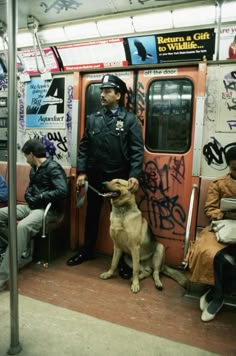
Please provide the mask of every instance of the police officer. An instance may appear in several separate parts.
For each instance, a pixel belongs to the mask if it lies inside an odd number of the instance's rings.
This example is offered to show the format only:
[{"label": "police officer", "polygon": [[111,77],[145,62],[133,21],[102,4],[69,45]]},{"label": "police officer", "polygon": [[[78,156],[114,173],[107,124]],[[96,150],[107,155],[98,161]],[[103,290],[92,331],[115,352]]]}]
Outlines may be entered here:
[{"label": "police officer", "polygon": [[[144,149],[144,145],[142,137],[141,125],[134,114],[127,111],[124,107],[124,100],[127,89],[126,85],[118,76],[107,74],[102,78],[101,93],[100,97],[102,107],[101,111],[88,116],[85,131],[80,143],[79,149],[77,169],[78,172],[77,185],[78,190],[85,184],[85,180],[88,180],[89,184],[99,191],[101,191],[103,182],[118,178],[127,179],[129,183],[129,189],[133,192],[137,192],[139,185],[139,178],[142,168]],[[79,249],[78,253],[67,261],[68,266],[77,265],[93,258],[98,233],[99,219],[103,201],[103,198],[90,189],[88,189],[87,196],[87,209],[85,231],[85,239],[84,246]],[[120,268],[120,273],[122,276],[122,268]],[[128,278],[128,276],[123,275],[124,278]]]}]

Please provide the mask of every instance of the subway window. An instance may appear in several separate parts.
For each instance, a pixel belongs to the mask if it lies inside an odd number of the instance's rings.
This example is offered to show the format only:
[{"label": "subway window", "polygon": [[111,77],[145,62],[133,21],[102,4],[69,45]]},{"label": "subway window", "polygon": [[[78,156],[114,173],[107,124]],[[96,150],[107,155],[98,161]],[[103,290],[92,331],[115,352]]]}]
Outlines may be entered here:
[{"label": "subway window", "polygon": [[[101,88],[100,90],[101,83],[93,83],[87,86],[86,92],[85,105],[86,105],[85,109],[86,113],[86,116],[97,111],[100,111],[102,107],[101,104],[100,93],[101,95]],[[125,106],[128,111],[132,111],[130,109],[131,102],[128,99],[128,97],[125,97]]]},{"label": "subway window", "polygon": [[190,80],[183,78],[177,79],[168,79],[156,80],[152,82],[149,88],[147,98],[147,112],[146,135],[146,146],[150,151],[157,152],[171,152],[184,153],[189,149],[191,141],[192,113],[193,101],[193,84]]},{"label": "subway window", "polygon": [[100,110],[101,109],[101,105],[100,96],[101,91],[100,89],[101,83],[95,83],[88,85],[86,92],[85,104],[85,108],[86,112],[85,111],[86,116],[90,114]]}]

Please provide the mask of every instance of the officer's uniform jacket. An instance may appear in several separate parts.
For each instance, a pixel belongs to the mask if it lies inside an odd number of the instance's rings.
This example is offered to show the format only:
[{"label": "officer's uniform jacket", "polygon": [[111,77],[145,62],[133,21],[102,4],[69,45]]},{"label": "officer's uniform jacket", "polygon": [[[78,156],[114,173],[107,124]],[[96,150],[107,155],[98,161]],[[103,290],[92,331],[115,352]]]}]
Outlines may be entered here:
[{"label": "officer's uniform jacket", "polygon": [[86,128],[83,137],[80,142],[77,167],[78,173],[84,173],[88,174],[89,169],[113,174],[114,177],[116,172],[119,173],[122,168],[127,167],[128,177],[134,177],[138,179],[142,169],[144,147],[142,135],[141,125],[134,114],[129,112],[125,108],[120,108],[114,115],[106,109],[104,109],[99,112],[92,114],[87,117]]}]

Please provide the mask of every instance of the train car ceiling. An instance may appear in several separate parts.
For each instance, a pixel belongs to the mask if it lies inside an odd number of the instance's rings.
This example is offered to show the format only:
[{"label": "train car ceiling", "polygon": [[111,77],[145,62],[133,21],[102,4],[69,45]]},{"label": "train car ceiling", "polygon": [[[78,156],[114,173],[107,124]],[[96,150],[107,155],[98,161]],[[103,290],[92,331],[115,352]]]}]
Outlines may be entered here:
[{"label": "train car ceiling", "polygon": [[[236,3],[231,0],[213,0],[199,1],[177,0],[173,1],[145,0],[111,0],[97,1],[94,7],[94,0],[50,0],[46,1],[18,0],[18,26],[19,32],[17,38],[17,48],[33,46],[33,42],[32,37],[27,27],[28,17],[32,16],[37,19],[39,24],[38,31],[39,40],[42,44],[72,42],[78,40],[99,39],[111,36],[137,35],[137,33],[143,33],[163,31],[174,31],[180,28],[187,28],[198,26],[216,25],[219,17],[217,12],[221,6],[222,11],[221,22],[228,22],[235,21]],[[6,23],[6,0],[0,0],[0,25]],[[0,50],[3,50],[3,46],[0,42]]]}]

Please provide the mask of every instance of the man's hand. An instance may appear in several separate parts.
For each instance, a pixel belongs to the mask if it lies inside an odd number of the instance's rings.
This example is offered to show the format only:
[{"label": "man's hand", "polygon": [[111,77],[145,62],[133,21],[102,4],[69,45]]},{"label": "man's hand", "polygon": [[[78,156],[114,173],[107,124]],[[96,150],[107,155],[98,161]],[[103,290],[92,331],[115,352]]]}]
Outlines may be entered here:
[{"label": "man's hand", "polygon": [[85,184],[86,178],[87,180],[87,175],[85,174],[81,174],[77,177],[77,181],[76,184],[77,190],[80,190]]},{"label": "man's hand", "polygon": [[139,187],[139,182],[136,178],[132,177],[130,179],[129,177],[128,184],[128,188],[131,193],[133,193],[137,192],[137,191]]}]

